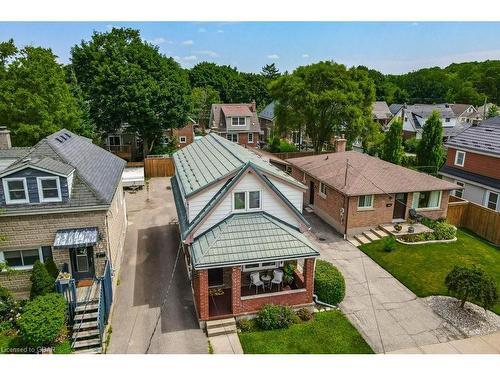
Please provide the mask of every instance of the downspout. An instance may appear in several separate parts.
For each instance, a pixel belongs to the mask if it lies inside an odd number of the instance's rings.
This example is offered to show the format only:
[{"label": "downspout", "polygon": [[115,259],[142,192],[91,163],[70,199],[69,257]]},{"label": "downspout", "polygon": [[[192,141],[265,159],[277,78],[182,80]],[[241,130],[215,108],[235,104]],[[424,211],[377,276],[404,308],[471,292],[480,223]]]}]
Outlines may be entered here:
[{"label": "downspout", "polygon": [[329,304],[325,302],[319,301],[318,296],[315,294],[313,294],[313,300],[315,304],[320,305],[322,306],[331,308],[336,310],[340,310],[340,308],[338,306]]},{"label": "downspout", "polygon": [[347,198],[347,203],[345,211],[345,226],[344,239],[347,239],[348,218],[349,212],[349,196],[344,195],[344,202],[345,202]]}]

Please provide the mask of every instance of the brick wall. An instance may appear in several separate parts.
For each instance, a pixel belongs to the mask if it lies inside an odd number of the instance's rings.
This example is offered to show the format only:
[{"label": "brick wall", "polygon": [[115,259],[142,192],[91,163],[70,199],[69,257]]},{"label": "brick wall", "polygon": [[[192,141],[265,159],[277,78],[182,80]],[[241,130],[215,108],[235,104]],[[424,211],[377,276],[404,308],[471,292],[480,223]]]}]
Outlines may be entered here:
[{"label": "brick wall", "polygon": [[[194,142],[194,133],[193,124],[189,124],[179,129],[173,129],[173,136],[176,137],[178,144],[178,148],[182,148]],[[186,137],[186,143],[180,143],[180,137],[182,136]]]},{"label": "brick wall", "polygon": [[500,159],[490,156],[478,154],[464,150],[466,154],[463,167],[458,166],[453,163],[455,163],[456,149],[452,148],[448,148],[446,164],[447,165],[454,168],[461,169],[474,173],[498,179],[500,179],[500,169],[498,166],[500,162]]},{"label": "brick wall", "polygon": [[209,316],[209,306],[208,283],[208,270],[197,270],[193,271],[193,287],[195,295],[195,300],[200,320],[208,320]]},{"label": "brick wall", "polygon": [[244,315],[247,314],[255,314],[264,304],[276,304],[290,306],[303,306],[312,303],[312,293],[304,289],[297,289],[284,292],[264,294],[263,295],[253,296],[241,297],[240,314]]},{"label": "brick wall", "polygon": [[127,226],[127,220],[125,203],[122,183],[120,182],[114,196],[109,210],[106,215],[109,237],[109,250],[108,257],[115,272],[118,272],[121,261],[122,253]]},{"label": "brick wall", "polygon": [[4,272],[0,273],[0,285],[4,287],[9,290],[12,294],[14,298],[19,299],[28,299],[30,294],[31,283],[30,279],[31,271],[16,271],[18,272],[10,273]]}]

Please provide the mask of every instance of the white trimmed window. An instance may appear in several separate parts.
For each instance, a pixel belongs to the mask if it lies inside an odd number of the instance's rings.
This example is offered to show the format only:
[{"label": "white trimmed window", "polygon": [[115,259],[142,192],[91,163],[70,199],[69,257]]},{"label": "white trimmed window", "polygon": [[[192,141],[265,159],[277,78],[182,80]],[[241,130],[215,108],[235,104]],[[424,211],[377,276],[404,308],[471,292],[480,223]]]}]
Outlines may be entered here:
[{"label": "white trimmed window", "polygon": [[465,152],[457,150],[456,153],[455,157],[455,161],[454,164],[458,166],[464,166],[465,156]]},{"label": "white trimmed window", "polygon": [[43,262],[42,248],[34,248],[36,249],[16,250],[7,250],[0,252],[0,263],[4,263],[11,268],[15,270],[31,269],[36,260]]},{"label": "white trimmed window", "polygon": [[248,133],[248,143],[254,143],[254,140],[253,133]]},{"label": "white trimmed window", "polygon": [[5,195],[6,203],[9,204],[16,204],[29,203],[29,198],[27,186],[26,178],[3,178],[3,186]]},{"label": "white trimmed window", "polygon": [[282,261],[277,261],[273,262],[268,262],[258,263],[243,265],[243,271],[246,272],[262,270],[271,269],[275,269],[283,266],[284,262]]},{"label": "white trimmed window", "polygon": [[463,189],[465,185],[465,183],[460,181],[456,181],[454,182],[462,188],[460,189],[455,189],[454,192],[454,196],[459,197],[457,198],[462,198],[463,196]]},{"label": "white trimmed window", "polygon": [[327,192],[327,187],[324,183],[320,182],[319,186],[320,196],[323,196],[321,197],[326,198]]},{"label": "white trimmed window", "polygon": [[261,208],[261,192],[259,191],[251,191],[249,192],[248,193],[248,205],[249,209],[253,209],[257,210]]},{"label": "white trimmed window", "polygon": [[262,206],[261,197],[261,191],[242,191],[238,192],[233,192],[233,211],[243,211],[256,210],[260,210]]},{"label": "white trimmed window", "polygon": [[238,134],[236,133],[230,133],[226,135],[226,138],[230,141],[237,143],[238,141]]},{"label": "white trimmed window", "polygon": [[245,117],[232,117],[231,122],[232,126],[245,126],[246,124]]},{"label": "white trimmed window", "polygon": [[121,140],[121,136],[119,135],[109,135],[108,138],[108,144],[111,146],[119,146],[122,144]]},{"label": "white trimmed window", "polygon": [[233,193],[233,210],[235,211],[239,211],[246,210],[246,193],[244,192],[237,192]]},{"label": "white trimmed window", "polygon": [[40,202],[59,202],[62,200],[62,196],[60,186],[59,177],[37,177],[38,190]]},{"label": "white trimmed window", "polygon": [[369,209],[373,208],[373,195],[363,195],[358,197],[358,209]]},{"label": "white trimmed window", "polygon": [[187,143],[187,139],[186,136],[180,136],[179,139],[179,143],[183,144]]},{"label": "white trimmed window", "polygon": [[498,210],[499,204],[499,193],[494,192],[490,191],[487,191],[486,207],[487,207],[494,210]]},{"label": "white trimmed window", "polygon": [[441,200],[441,191],[427,191],[423,192],[418,192],[414,193],[413,198],[413,202],[412,207],[415,209],[439,209]]}]

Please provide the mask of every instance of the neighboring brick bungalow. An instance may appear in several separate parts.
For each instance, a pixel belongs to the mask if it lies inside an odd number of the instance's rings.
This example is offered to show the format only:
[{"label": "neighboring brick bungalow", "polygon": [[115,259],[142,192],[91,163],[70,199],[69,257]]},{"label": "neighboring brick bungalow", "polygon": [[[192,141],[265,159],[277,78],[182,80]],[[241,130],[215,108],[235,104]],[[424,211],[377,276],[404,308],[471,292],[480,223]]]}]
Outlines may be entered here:
[{"label": "neighboring brick bungalow", "polygon": [[308,190],[304,194],[304,204],[313,208],[315,213],[332,226],[340,233],[348,235],[355,234],[382,224],[407,220],[409,208],[414,208],[425,216],[436,219],[446,217],[450,190],[457,188],[455,184],[413,170],[389,163],[374,157],[354,151],[348,151],[286,160],[292,165],[292,176],[307,186]]},{"label": "neighboring brick bungalow", "polygon": [[185,147],[194,142],[196,122],[193,119],[189,118],[187,123],[184,127],[180,128],[173,129],[167,132],[166,131],[166,136],[171,137],[175,137],[177,142],[177,146],[180,150]]},{"label": "neighboring brick bungalow", "polygon": [[[67,269],[77,281],[92,279],[101,276],[106,258],[115,270],[119,267],[127,223],[121,179],[125,161],[93,144],[91,140],[77,135],[63,129],[45,138],[31,148],[20,149],[10,147],[10,141],[0,143],[0,160],[10,160],[8,165],[3,164],[0,173],[0,234],[4,237],[0,244],[0,262],[4,262],[18,272],[12,273],[0,273],[0,284],[8,289],[18,298],[29,297],[31,268],[36,260],[44,261],[51,256],[60,270]],[[1,137],[9,137],[8,132],[3,132]]]}]

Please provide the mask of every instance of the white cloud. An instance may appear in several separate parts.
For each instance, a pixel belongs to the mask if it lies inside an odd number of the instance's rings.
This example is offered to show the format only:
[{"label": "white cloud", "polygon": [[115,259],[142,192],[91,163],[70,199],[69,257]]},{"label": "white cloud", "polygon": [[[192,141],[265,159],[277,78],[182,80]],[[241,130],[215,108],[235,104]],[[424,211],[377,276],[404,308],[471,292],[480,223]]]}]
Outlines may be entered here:
[{"label": "white cloud", "polygon": [[217,30],[217,33],[221,33],[225,32],[221,29]]},{"label": "white cloud", "polygon": [[181,44],[184,45],[193,45],[194,43],[194,41],[192,40],[184,40],[186,41],[182,41]]},{"label": "white cloud", "polygon": [[309,58],[309,54],[302,54],[302,58]]},{"label": "white cloud", "polygon": [[207,31],[206,28],[201,27],[201,28],[198,29],[198,32],[203,33],[205,33]]},{"label": "white cloud", "polygon": [[211,50],[199,50],[194,52],[201,55],[206,55],[212,57],[217,57],[220,55],[216,52]]},{"label": "white cloud", "polygon": [[177,56],[173,56],[174,59],[180,62],[183,61],[193,61],[197,60],[197,56],[193,55],[190,55],[181,57],[176,55]]},{"label": "white cloud", "polygon": [[267,55],[267,58],[270,59],[275,60],[279,59],[279,55],[275,54],[274,54]]},{"label": "white cloud", "polygon": [[173,42],[166,39],[162,37],[158,37],[147,41],[150,42],[150,43],[158,45],[163,44],[172,44]]}]

